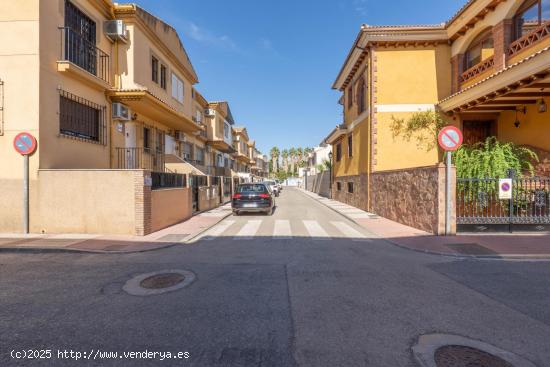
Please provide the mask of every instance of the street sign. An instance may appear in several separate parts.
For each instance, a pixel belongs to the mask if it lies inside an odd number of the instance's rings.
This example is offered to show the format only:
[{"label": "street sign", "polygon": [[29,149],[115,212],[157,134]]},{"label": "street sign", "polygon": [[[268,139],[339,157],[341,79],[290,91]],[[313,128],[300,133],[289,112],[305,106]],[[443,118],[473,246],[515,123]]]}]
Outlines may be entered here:
[{"label": "street sign", "polygon": [[463,140],[463,136],[461,131],[457,128],[453,126],[447,126],[440,131],[438,137],[438,141],[441,148],[446,151],[456,151],[462,144]]},{"label": "street sign", "polygon": [[508,178],[504,178],[506,179],[500,179],[499,182],[499,199],[503,200],[512,199],[512,187],[513,183],[512,179]]},{"label": "street sign", "polygon": [[37,144],[35,137],[30,134],[31,133],[23,132],[17,135],[14,139],[13,144],[16,151],[22,155],[28,155],[32,154],[36,150]]}]

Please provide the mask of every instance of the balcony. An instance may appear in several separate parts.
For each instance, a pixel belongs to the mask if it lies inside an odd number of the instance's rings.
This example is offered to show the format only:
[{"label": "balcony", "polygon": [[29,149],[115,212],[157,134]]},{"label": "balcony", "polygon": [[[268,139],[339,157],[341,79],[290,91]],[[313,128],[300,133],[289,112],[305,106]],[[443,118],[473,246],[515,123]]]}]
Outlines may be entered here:
[{"label": "balcony", "polygon": [[493,70],[495,63],[494,56],[491,56],[470,68],[463,73],[460,77],[460,83],[464,83],[477,77],[485,73],[485,72]]},{"label": "balcony", "polygon": [[133,147],[123,148],[125,147],[116,147],[116,169],[144,169],[159,172],[165,172],[165,158],[163,153],[149,148]]},{"label": "balcony", "polygon": [[64,72],[70,72],[75,76],[93,83],[98,88],[106,88],[110,86],[110,56],[69,27],[60,27],[61,41],[61,54],[58,63],[58,70]]},{"label": "balcony", "polygon": [[550,22],[547,22],[534,29],[530,32],[512,43],[510,45],[508,49],[508,56],[510,59],[522,53],[523,51],[535,46],[536,45],[542,43],[543,40],[549,39],[550,33]]}]

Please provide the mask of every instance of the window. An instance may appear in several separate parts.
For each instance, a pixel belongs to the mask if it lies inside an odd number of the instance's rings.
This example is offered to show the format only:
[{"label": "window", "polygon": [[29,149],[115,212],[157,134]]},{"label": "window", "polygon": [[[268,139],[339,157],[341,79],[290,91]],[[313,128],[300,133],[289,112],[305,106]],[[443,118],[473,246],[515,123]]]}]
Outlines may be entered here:
[{"label": "window", "polygon": [[347,98],[348,108],[349,110],[353,105],[353,87],[350,85],[348,88]]},{"label": "window", "polygon": [[192,151],[193,149],[191,144],[186,142],[184,142],[183,145],[183,158],[187,160],[191,160],[192,158]]},{"label": "window", "polygon": [[488,30],[476,38],[471,44],[466,52],[464,56],[464,71],[465,71],[478,64],[484,60],[488,58],[494,54],[494,47],[493,43],[492,30]]},{"label": "window", "polygon": [[178,101],[183,104],[184,102],[184,84],[182,80],[176,75],[172,72],[172,97],[176,99]]},{"label": "window", "polygon": [[84,99],[62,90],[60,96],[59,116],[60,120],[60,134],[102,144],[106,144],[106,130],[104,124],[105,118],[104,113],[106,108]]},{"label": "window", "polygon": [[342,155],[341,143],[338,143],[336,146],[336,161],[339,162],[341,161]]},{"label": "window", "polygon": [[348,182],[347,185],[347,189],[348,193],[353,193],[354,191],[354,186],[353,182]]},{"label": "window", "polygon": [[199,147],[195,147],[195,160],[200,164],[204,164],[204,160],[205,154],[204,149]]},{"label": "window", "polygon": [[151,147],[151,132],[150,128],[146,127],[144,127],[143,130],[143,145],[145,149],[150,149]]},{"label": "window", "polygon": [[161,65],[160,70],[160,84],[161,88],[166,89],[166,70],[167,70],[165,65]]},{"label": "window", "polygon": [[514,18],[514,33],[515,39],[519,39],[524,35],[529,33],[535,28],[543,24],[549,19],[550,11],[550,1],[546,0],[527,0],[519,9]]},{"label": "window", "polygon": [[97,65],[96,34],[96,23],[86,15],[78,8],[69,1],[65,1],[65,18],[64,20],[66,29],[65,38],[65,55],[66,59],[96,76],[97,70]]},{"label": "window", "polygon": [[348,157],[352,157],[353,155],[353,138],[351,133],[349,136],[348,134]]},{"label": "window", "polygon": [[364,78],[360,78],[359,85],[357,89],[357,96],[358,110],[358,114],[360,114],[364,112],[366,108],[366,103],[365,99],[366,95],[366,86]]},{"label": "window", "polygon": [[220,167],[224,167],[224,159],[222,155],[220,154],[218,154],[217,157],[217,166]]},{"label": "window", "polygon": [[158,76],[159,61],[158,60],[156,57],[152,56],[151,58],[151,62],[152,80],[153,82],[158,84],[159,81]]},{"label": "window", "polygon": [[224,122],[224,137],[227,139],[231,139],[231,129],[230,125],[226,122],[225,124]]},{"label": "window", "polygon": [[162,154],[164,150],[164,132],[163,132],[160,130],[156,130],[156,152]]},{"label": "window", "polygon": [[341,182],[336,182],[336,187],[337,191],[341,191]]}]

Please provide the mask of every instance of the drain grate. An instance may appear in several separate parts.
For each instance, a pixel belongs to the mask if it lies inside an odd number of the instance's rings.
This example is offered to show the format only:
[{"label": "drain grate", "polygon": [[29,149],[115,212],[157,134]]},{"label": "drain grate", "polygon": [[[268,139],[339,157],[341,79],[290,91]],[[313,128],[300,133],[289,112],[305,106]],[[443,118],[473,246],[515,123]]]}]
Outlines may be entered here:
[{"label": "drain grate", "polygon": [[478,349],[466,346],[454,345],[448,345],[437,348],[434,357],[437,367],[514,367],[513,365],[498,357]]},{"label": "drain grate", "polygon": [[154,275],[145,279],[140,282],[140,286],[147,289],[160,289],[172,287],[184,281],[185,277],[183,274],[177,273],[166,273],[162,274]]}]

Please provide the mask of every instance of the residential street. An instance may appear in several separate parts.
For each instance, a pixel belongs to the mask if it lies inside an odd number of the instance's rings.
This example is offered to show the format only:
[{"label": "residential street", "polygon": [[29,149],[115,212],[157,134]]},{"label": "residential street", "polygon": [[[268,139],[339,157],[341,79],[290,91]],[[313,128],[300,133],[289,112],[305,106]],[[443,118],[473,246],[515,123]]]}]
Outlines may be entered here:
[{"label": "residential street", "polygon": [[[411,348],[422,334],[445,333],[476,339],[521,356],[539,366],[550,366],[550,265],[543,261],[468,260],[424,254],[397,247],[366,232],[355,224],[296,189],[284,188],[273,216],[255,215],[229,216],[193,242],[155,251],[135,254],[0,253],[0,365],[99,365],[272,366],[416,366]],[[13,360],[10,351],[29,349],[123,352],[140,351],[189,352],[189,359],[164,361],[149,359],[81,360],[52,358],[39,360]],[[170,293],[142,297],[130,295],[121,290],[126,281],[135,275],[170,269],[191,270],[197,277],[190,286]]]}]

